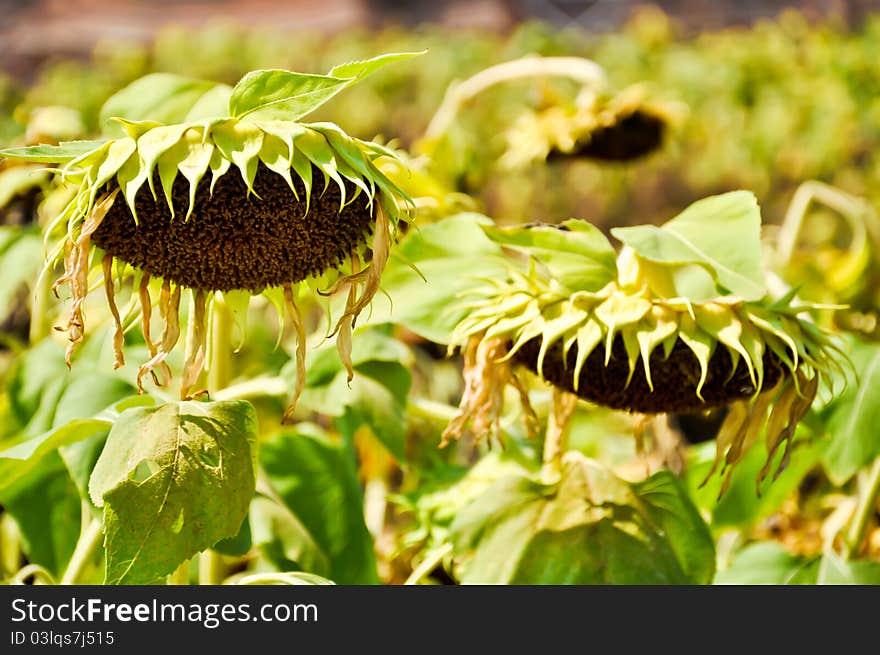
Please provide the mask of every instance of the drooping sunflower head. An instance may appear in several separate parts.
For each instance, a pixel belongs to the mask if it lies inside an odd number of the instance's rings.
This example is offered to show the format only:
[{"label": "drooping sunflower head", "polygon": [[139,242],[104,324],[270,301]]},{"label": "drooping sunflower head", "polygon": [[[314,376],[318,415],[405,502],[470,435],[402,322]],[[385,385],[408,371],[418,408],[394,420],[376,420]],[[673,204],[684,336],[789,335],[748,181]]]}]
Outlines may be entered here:
[{"label": "drooping sunflower head", "polygon": [[[103,112],[110,132],[105,140],[5,150],[0,155],[60,164],[60,182],[76,191],[72,199],[45,232],[49,241],[62,234],[52,247],[49,265],[63,259],[64,273],[56,283],[70,285],[72,306],[67,328],[70,342],[67,356],[84,337],[83,302],[92,285],[90,270],[99,267],[116,327],[115,347],[118,366],[122,363],[123,324],[115,304],[114,269],[134,272],[145,340],[152,357],[139,368],[138,385],[148,373],[161,383],[171,377],[165,360],[180,337],[179,306],[184,289],[191,294],[192,347],[182,375],[181,396],[189,396],[205,363],[206,323],[210,306],[218,292],[238,306],[252,295],[264,294],[290,319],[297,333],[298,393],[304,380],[305,330],[296,302],[299,286],[308,279],[337,277],[327,293],[347,292],[347,303],[335,329],[340,354],[351,375],[350,355],[352,323],[374,295],[399,223],[408,217],[411,201],[374,163],[379,158],[395,158],[394,152],[375,143],[352,138],[332,123],[302,123],[299,119],[348,86],[387,63],[413,56],[401,53],[337,66],[326,76],[268,70],[249,73],[234,88],[160,74],[140,79],[109,100]],[[153,339],[149,321],[156,301],[165,326],[161,338]]]},{"label": "drooping sunflower head", "polygon": [[807,313],[816,306],[798,302],[792,292],[774,300],[767,291],[761,264],[760,213],[753,194],[740,191],[701,200],[661,227],[646,225],[611,230],[624,245],[619,255],[597,228],[582,220],[570,220],[557,227],[484,228],[490,238],[527,258],[512,261],[507,279],[490,281],[467,298],[468,316],[456,327],[451,342],[464,347],[466,388],[459,414],[445,436],[456,437],[470,424],[486,424],[485,416],[498,416],[501,395],[492,383],[515,381],[512,364],[520,364],[558,388],[607,407],[637,413],[689,413],[724,405],[730,409],[719,434],[716,464],[735,465],[765,427],[770,461],[781,445],[790,443],[796,426],[811,405],[821,381],[846,362],[830,335],[814,325]]},{"label": "drooping sunflower head", "polygon": [[500,162],[509,168],[516,168],[538,161],[569,158],[584,158],[609,162],[623,162],[635,160],[659,149],[662,145],[670,125],[677,121],[682,108],[671,103],[648,102],[644,87],[636,85],[615,94],[587,90],[580,95],[575,103],[553,105],[536,112],[523,114],[506,133],[507,149]]}]

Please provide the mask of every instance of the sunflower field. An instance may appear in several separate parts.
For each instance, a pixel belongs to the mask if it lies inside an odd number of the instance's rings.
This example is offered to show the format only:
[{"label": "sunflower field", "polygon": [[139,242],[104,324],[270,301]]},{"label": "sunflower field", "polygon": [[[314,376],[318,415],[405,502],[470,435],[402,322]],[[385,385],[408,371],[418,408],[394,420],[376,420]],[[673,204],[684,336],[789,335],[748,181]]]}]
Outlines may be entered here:
[{"label": "sunflower field", "polygon": [[56,58],[43,63],[29,81],[0,74],[0,576],[5,584],[208,585],[880,584],[880,13],[856,24],[811,20],[791,9],[744,27],[688,34],[659,9],[644,8],[618,30],[600,35],[528,21],[503,34],[431,26],[300,34],[217,24],[195,30],[166,26],[151,43],[100,42],[89,60]]}]

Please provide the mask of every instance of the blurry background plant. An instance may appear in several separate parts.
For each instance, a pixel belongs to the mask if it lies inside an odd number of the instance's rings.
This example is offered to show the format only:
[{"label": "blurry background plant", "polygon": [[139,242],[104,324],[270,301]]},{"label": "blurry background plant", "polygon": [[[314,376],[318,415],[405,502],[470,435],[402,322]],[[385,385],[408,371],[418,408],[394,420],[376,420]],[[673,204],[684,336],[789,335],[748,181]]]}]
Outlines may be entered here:
[{"label": "blurry background plant", "polygon": [[[65,106],[78,113],[87,138],[98,134],[101,107],[109,96],[145,73],[161,71],[232,84],[248,70],[273,67],[323,73],[336,63],[392,51],[430,50],[427,56],[379,72],[309,117],[337,122],[352,136],[384,143],[399,156],[376,158],[375,165],[414,199],[418,220],[391,255],[378,293],[352,338],[353,381],[319,328],[309,336],[305,382],[293,427],[279,423],[297,377],[295,341],[278,332],[271,302],[253,301],[246,316],[248,337],[229,361],[228,386],[211,396],[215,403],[249,401],[254,415],[234,404],[240,434],[259,435],[258,487],[237,534],[177,571],[173,580],[312,583],[311,573],[344,583],[573,582],[877,582],[880,540],[876,507],[880,476],[877,422],[880,356],[870,325],[878,306],[872,284],[877,258],[873,209],[877,204],[880,18],[870,15],[851,29],[836,20],[810,22],[792,10],[746,27],[687,33],[659,11],[648,8],[614,33],[596,34],[527,22],[504,33],[425,27],[341,30],[331,36],[224,25],[164,28],[152,43],[101,42],[88,60],[52,58],[28,79],[0,79],[0,142],[25,145],[27,121],[40,107]],[[712,466],[722,412],[642,424],[635,416],[581,403],[571,411],[566,436],[551,410],[569,411],[545,386],[528,387],[539,439],[529,438],[513,387],[498,418],[504,451],[466,439],[437,449],[462,394],[461,360],[444,356],[453,329],[466,315],[459,298],[478,278],[504,279],[509,257],[482,227],[536,221],[556,224],[576,215],[607,232],[614,226],[660,223],[702,197],[739,188],[753,189],[761,204],[770,288],[796,287],[801,301],[852,306],[817,313],[825,328],[853,330],[848,347],[858,375],[835,400],[822,393],[798,426],[786,468],[756,496],[755,483],[768,455],[761,442],[744,454],[719,500],[720,477],[700,487]],[[42,326],[3,337],[10,347],[1,358],[0,561],[5,579],[102,581],[103,557],[88,480],[98,469],[104,490],[118,482],[112,470],[94,467],[110,432],[116,441],[155,408],[132,405],[170,400],[159,392],[131,399],[136,371],[128,365],[113,373],[113,318],[102,302],[85,302],[92,328],[68,373],[64,366],[64,342],[48,328],[59,323],[57,302],[46,305]],[[521,126],[571,125],[580,103],[617,109],[646,106],[672,118],[661,148],[635,161],[619,163],[564,157],[511,164],[510,147]],[[587,97],[578,82],[550,75],[494,86],[459,113],[445,136],[449,156],[430,159],[415,149],[451,86],[495,65],[532,55],[587,58],[600,66],[613,93]],[[42,256],[36,229],[13,226],[0,245],[3,271],[35,270]],[[566,438],[569,450],[548,477],[543,447]],[[150,359],[149,346],[129,331],[125,347],[126,362]],[[46,194],[36,214],[42,226],[63,206],[64,194]],[[5,248],[30,229],[31,250]],[[318,305],[301,306],[307,324],[318,326]],[[174,351],[168,365],[179,371],[185,358]],[[651,435],[639,456],[634,434]],[[43,296],[29,292],[6,307]]]}]

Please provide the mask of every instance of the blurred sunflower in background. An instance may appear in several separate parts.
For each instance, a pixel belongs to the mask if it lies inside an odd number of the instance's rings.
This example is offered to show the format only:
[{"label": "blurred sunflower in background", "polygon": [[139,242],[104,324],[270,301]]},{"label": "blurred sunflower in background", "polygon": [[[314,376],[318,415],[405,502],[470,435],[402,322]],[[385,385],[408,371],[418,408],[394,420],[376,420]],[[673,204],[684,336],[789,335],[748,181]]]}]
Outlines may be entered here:
[{"label": "blurred sunflower in background", "polygon": [[616,93],[586,88],[572,101],[555,102],[537,111],[523,113],[505,133],[506,149],[500,160],[502,166],[509,169],[519,168],[549,159],[582,158],[608,162],[627,162],[643,157],[661,148],[670,128],[680,122],[685,110],[680,103],[650,101],[644,85],[633,85]]},{"label": "blurred sunflower in background", "polygon": [[[505,384],[516,385],[524,404],[529,403],[526,385],[517,376],[514,363],[524,367],[556,388],[553,423],[565,422],[576,397],[614,409],[643,414],[692,413],[726,405],[728,411],[717,438],[717,453],[710,477],[723,462],[724,492],[733,469],[765,429],[768,457],[757,484],[768,474],[776,453],[785,450],[778,470],[784,467],[796,427],[810,407],[822,383],[831,387],[833,374],[841,374],[848,360],[830,334],[813,323],[808,313],[820,306],[800,302],[792,291],[774,298],[766,287],[761,258],[761,215],[754,195],[739,190],[699,201],[660,227],[648,225],[612,229],[612,234],[625,244],[618,254],[600,231],[586,221],[572,219],[557,227],[534,225],[505,228],[482,226],[489,238],[511,251],[508,277],[489,281],[468,293],[464,305],[470,311],[452,333],[451,346],[463,348],[465,388],[458,413],[443,433],[446,440],[458,438],[471,428],[477,437],[497,431]],[[534,412],[527,407],[524,415],[534,427]]]},{"label": "blurred sunflower in background", "polygon": [[[189,295],[186,358],[180,381],[181,399],[199,394],[199,378],[207,363],[213,304],[220,301],[242,315],[252,295],[266,296],[296,331],[297,390],[284,418],[290,415],[305,382],[306,330],[296,301],[305,283],[326,284],[325,294],[346,294],[345,306],[333,329],[341,359],[352,377],[351,342],[355,320],[374,295],[400,223],[409,219],[412,203],[408,195],[376,166],[376,159],[397,160],[397,154],[379,144],[352,138],[333,123],[303,123],[298,120],[350,85],[383,66],[418,53],[391,54],[334,67],[327,75],[309,75],[280,70],[255,71],[246,75],[233,87],[157,73],[136,81],[108,100],[102,112],[107,139],[5,149],[0,155],[29,162],[58,164],[58,184],[73,191],[70,200],[45,229],[45,238],[51,245],[45,275],[60,261],[65,269],[53,286],[69,285],[72,303],[66,329],[69,340],[67,360],[85,335],[84,301],[92,288],[103,286],[115,325],[114,346],[117,367],[123,364],[124,333],[139,317],[150,358],[139,367],[136,380],[141,391],[147,375],[163,387],[173,377],[166,359],[181,338],[181,299]],[[116,303],[117,290],[131,277],[133,294],[127,310],[120,313]],[[153,334],[152,318],[156,306],[163,321],[161,336]],[[148,108],[141,103],[146,96],[155,100]]]}]

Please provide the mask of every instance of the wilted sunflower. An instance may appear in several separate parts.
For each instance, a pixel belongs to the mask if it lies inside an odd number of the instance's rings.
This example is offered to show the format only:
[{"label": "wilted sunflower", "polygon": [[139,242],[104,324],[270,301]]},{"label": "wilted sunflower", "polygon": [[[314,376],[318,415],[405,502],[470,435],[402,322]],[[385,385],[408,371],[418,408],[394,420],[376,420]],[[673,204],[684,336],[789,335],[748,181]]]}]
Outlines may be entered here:
[{"label": "wilted sunflower", "polygon": [[588,89],[581,93],[575,103],[555,104],[536,112],[527,112],[520,116],[506,133],[507,146],[500,163],[509,168],[517,168],[538,161],[568,158],[583,158],[612,162],[632,161],[653,152],[661,147],[670,125],[678,119],[681,109],[672,103],[648,102],[646,89],[638,84],[616,93]]},{"label": "wilted sunflower", "polygon": [[735,466],[765,427],[768,459],[758,482],[764,478],[778,449],[785,443],[784,465],[796,427],[814,400],[821,380],[846,360],[828,335],[803,314],[816,306],[796,302],[793,292],[774,300],[767,293],[761,266],[760,213],[753,194],[740,191],[701,200],[661,227],[641,226],[613,229],[612,233],[625,244],[618,256],[599,230],[585,221],[571,219],[558,227],[483,228],[491,239],[528,256],[528,264],[511,265],[507,279],[493,281],[473,292],[468,315],[455,329],[451,342],[464,348],[465,390],[459,413],[443,435],[455,439],[471,425],[485,433],[500,416],[503,385],[513,381],[522,391],[511,366],[515,361],[562,390],[607,407],[644,414],[697,412],[724,405],[730,409],[718,435],[714,472],[723,459],[725,468]]},{"label": "wilted sunflower", "polygon": [[[72,306],[67,327],[70,343],[67,356],[84,337],[83,303],[91,287],[90,270],[99,267],[115,326],[114,346],[117,366],[123,365],[123,323],[115,302],[114,263],[134,269],[144,339],[151,356],[136,373],[139,388],[149,373],[158,384],[166,384],[172,375],[165,360],[180,338],[179,309],[184,290],[191,294],[190,342],[181,380],[181,397],[190,397],[205,365],[209,310],[217,291],[238,308],[252,295],[265,294],[291,322],[297,335],[297,386],[288,416],[304,384],[306,331],[296,301],[299,284],[333,271],[342,274],[326,293],[347,292],[346,307],[335,328],[338,349],[351,377],[351,335],[355,319],[375,294],[399,222],[405,218],[409,201],[405,193],[377,168],[373,160],[395,154],[378,144],[351,138],[333,123],[302,123],[297,120],[346,87],[385,64],[414,55],[397,54],[336,66],[326,77],[273,70],[250,72],[233,88],[161,75],[144,77],[107,102],[114,109],[132,100],[136,117],[145,102],[163,116],[185,113],[178,122],[116,119],[120,136],[106,140],[6,150],[4,156],[60,164],[60,183],[73,187],[77,193],[46,231],[48,239],[63,229],[64,235],[50,252],[49,267],[62,258],[65,272],[55,283],[70,285]],[[151,317],[156,301],[165,325],[160,339],[151,334]],[[150,97],[152,89],[163,95],[161,103]]]}]

